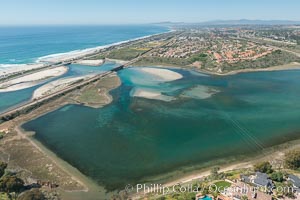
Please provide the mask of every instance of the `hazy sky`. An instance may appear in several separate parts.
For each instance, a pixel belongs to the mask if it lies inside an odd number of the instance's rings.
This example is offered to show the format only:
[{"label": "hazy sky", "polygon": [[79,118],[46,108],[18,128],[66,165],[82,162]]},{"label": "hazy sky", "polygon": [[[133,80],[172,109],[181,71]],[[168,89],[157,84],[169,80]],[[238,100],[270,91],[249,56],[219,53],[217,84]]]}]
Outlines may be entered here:
[{"label": "hazy sky", "polygon": [[198,22],[210,20],[223,19],[273,19],[300,20],[300,0],[0,0],[0,25],[31,24],[109,24],[144,23],[167,21],[182,22]]}]

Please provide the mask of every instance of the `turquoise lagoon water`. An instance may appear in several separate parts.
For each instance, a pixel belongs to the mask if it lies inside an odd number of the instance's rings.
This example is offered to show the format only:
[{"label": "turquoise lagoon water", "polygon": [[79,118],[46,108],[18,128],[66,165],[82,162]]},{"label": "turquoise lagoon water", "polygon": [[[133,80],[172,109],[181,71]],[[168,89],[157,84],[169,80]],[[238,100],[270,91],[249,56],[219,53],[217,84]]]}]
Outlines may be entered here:
[{"label": "turquoise lagoon water", "polygon": [[[0,27],[0,70],[4,70],[12,64],[16,67],[16,64],[33,63],[42,57],[60,53],[106,45],[150,35],[168,31],[167,27],[146,25],[136,25],[112,26],[106,25],[108,26],[36,26],[14,27]],[[0,93],[0,112],[1,112],[23,103],[29,100],[34,90],[45,83],[43,83],[37,86],[18,91],[5,93]],[[60,78],[68,76],[84,75],[93,71],[100,72],[111,68],[111,63],[100,68],[74,65],[71,66],[71,70],[66,74]]]},{"label": "turquoise lagoon water", "polygon": [[19,105],[26,102],[31,99],[33,92],[39,87],[49,82],[57,79],[70,77],[81,76],[89,74],[100,73],[110,70],[115,67],[116,67],[117,63],[105,63],[104,65],[96,67],[94,66],[88,66],[73,64],[68,66],[69,68],[68,72],[63,75],[62,76],[50,79],[42,83],[32,87],[25,89],[17,91],[0,93],[0,113]]},{"label": "turquoise lagoon water", "polygon": [[[267,147],[298,138],[300,127],[300,71],[295,70],[287,71],[247,73],[228,76],[209,76],[193,72],[181,70],[174,70],[183,75],[182,79],[166,83],[153,81],[153,76],[146,74],[135,68],[130,68],[119,72],[123,84],[111,92],[114,98],[112,103],[100,109],[95,109],[78,105],[68,105],[25,124],[23,129],[36,132],[35,138],[41,142],[60,157],[100,184],[105,186],[109,189],[122,188],[127,184],[149,180],[149,177],[180,169],[206,164],[212,160],[234,156],[247,155],[258,152]],[[173,97],[173,101],[163,101],[132,97],[132,91],[137,88],[148,89],[161,92],[163,95]]]}]

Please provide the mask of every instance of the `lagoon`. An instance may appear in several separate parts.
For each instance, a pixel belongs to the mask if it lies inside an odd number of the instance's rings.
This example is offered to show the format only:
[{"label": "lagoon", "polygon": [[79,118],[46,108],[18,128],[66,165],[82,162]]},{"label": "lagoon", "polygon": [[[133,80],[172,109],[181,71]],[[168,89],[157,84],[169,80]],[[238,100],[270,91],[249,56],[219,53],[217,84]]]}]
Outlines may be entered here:
[{"label": "lagoon", "polygon": [[[291,140],[299,138],[300,122],[300,70],[246,73],[227,76],[211,76],[179,69],[171,69],[183,75],[182,79],[169,82],[153,81],[153,76],[135,68],[120,70],[119,75],[122,81],[122,85],[111,92],[114,98],[112,103],[100,109],[95,109],[79,105],[68,105],[31,121],[23,125],[24,130],[37,132],[34,137],[60,157],[100,184],[109,189],[123,189],[126,184],[132,184],[148,180],[157,175],[176,170],[182,170],[188,167],[196,168],[202,165],[206,165],[215,160],[233,157],[237,158],[260,152],[265,148]],[[165,96],[172,97],[173,101],[167,101],[137,97],[132,96],[132,91],[138,88],[159,92]]]}]

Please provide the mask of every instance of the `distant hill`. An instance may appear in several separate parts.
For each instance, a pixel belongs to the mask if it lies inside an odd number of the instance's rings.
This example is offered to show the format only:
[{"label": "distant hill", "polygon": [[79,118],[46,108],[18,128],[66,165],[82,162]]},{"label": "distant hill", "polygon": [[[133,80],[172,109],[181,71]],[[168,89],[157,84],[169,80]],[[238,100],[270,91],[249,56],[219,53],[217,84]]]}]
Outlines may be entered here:
[{"label": "distant hill", "polygon": [[213,25],[287,25],[300,24],[300,21],[282,20],[254,20],[242,19],[240,20],[219,20],[209,21],[200,23],[198,24]]},{"label": "distant hill", "polygon": [[176,22],[168,22],[170,21],[164,22],[155,23],[153,24],[166,25],[300,25],[300,21],[282,20],[253,20],[245,19],[241,19],[239,20],[218,20],[208,21],[196,23],[192,23]]}]

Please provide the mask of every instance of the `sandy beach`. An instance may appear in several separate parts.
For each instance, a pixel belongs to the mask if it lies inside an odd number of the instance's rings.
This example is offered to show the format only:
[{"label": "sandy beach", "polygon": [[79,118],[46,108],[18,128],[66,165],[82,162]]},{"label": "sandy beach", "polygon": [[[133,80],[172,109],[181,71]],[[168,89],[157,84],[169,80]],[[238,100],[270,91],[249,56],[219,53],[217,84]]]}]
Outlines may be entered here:
[{"label": "sandy beach", "polygon": [[38,69],[46,66],[42,63],[37,63],[35,64],[5,64],[0,65],[0,77],[8,76],[12,74],[28,71]]},{"label": "sandy beach", "polygon": [[0,92],[6,92],[15,91],[31,87],[40,83],[45,80],[49,78],[57,77],[62,75],[68,71],[68,68],[64,66],[60,66],[62,67],[51,68],[53,69],[48,69],[27,75],[14,79],[4,82],[0,84]]},{"label": "sandy beach", "polygon": [[[102,50],[110,47],[114,47],[120,45],[132,42],[137,41],[155,36],[160,35],[165,33],[156,33],[158,34],[154,34],[140,37],[133,39],[122,41],[107,45],[99,46],[91,48],[76,50],[64,53],[60,53],[44,56],[38,59],[39,63],[40,62],[57,63],[58,62],[70,61],[88,56],[96,53]],[[173,32],[173,30],[169,31],[167,32]]]}]

